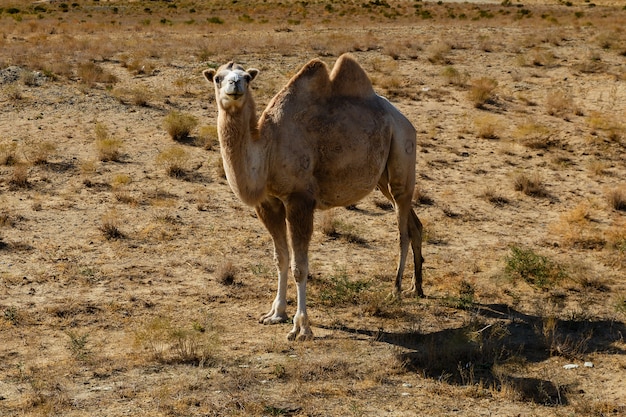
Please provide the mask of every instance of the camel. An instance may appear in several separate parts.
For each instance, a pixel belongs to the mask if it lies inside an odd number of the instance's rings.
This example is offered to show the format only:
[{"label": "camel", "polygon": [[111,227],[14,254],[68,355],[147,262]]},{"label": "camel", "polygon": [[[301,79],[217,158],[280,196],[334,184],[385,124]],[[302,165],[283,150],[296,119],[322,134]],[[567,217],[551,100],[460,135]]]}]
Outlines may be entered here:
[{"label": "camel", "polygon": [[293,328],[288,334],[288,340],[311,340],[313,335],[306,308],[306,289],[309,271],[308,252],[313,229],[314,211],[351,205],[362,199],[377,187],[394,206],[398,224],[400,252],[392,296],[400,296],[408,248],[411,243],[414,259],[414,272],[412,286],[407,292],[422,297],[422,226],[411,205],[415,184],[416,132],[410,121],[386,99],[376,94],[366,73],[350,53],[338,58],[331,72],[322,60],[314,59],[307,63],[269,103],[257,123],[255,103],[249,84],[260,74],[256,68],[245,69],[232,61],[216,69],[203,70],[203,76],[214,85],[218,114],[217,123],[221,154],[228,183],[236,196],[247,205],[252,206],[272,237],[278,274],[277,293],[269,311],[260,318],[262,324],[274,324],[288,321],[286,310],[289,265],[297,286],[297,308],[293,320]]}]

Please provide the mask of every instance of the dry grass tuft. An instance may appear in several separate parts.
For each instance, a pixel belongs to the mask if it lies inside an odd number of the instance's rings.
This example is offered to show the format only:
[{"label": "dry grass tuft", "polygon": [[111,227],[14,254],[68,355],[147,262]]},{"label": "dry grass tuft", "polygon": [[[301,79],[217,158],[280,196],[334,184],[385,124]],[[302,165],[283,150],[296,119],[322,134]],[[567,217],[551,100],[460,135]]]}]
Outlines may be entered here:
[{"label": "dry grass tuft", "polygon": [[105,239],[110,240],[123,239],[127,236],[119,229],[120,219],[118,213],[113,210],[105,214],[102,218],[101,224],[98,228],[105,238]]},{"label": "dry grass tuft", "polygon": [[162,166],[165,170],[168,176],[176,178],[184,178],[187,176],[189,163],[189,156],[186,150],[182,146],[174,145],[162,151],[157,155],[156,160],[157,165]]},{"label": "dry grass tuft", "polygon": [[17,144],[14,142],[2,142],[0,145],[0,165],[6,166],[10,166],[18,163],[17,150]]},{"label": "dry grass tuft", "polygon": [[176,111],[171,111],[165,118],[163,123],[164,127],[172,139],[176,141],[183,141],[187,139],[198,124],[198,119],[193,115]]},{"label": "dry grass tuft", "polygon": [[481,138],[490,139],[497,139],[500,137],[500,133],[502,129],[502,124],[498,118],[494,116],[488,115],[484,115],[478,117],[473,121],[477,131],[477,135]]},{"label": "dry grass tuft", "polygon": [[218,268],[215,273],[217,282],[223,285],[228,286],[235,284],[235,279],[237,272],[236,268],[231,261],[227,261],[222,264]]},{"label": "dry grass tuft", "polygon": [[513,135],[520,143],[529,148],[534,149],[546,149],[553,145],[552,137],[553,133],[552,130],[545,126],[534,122],[528,122],[517,126],[513,133]]},{"label": "dry grass tuft", "polygon": [[103,123],[96,123],[94,130],[96,138],[95,144],[98,158],[99,160],[104,162],[109,161],[119,161],[122,155],[121,150],[123,146],[123,141],[111,137],[107,128]]},{"label": "dry grass tuft", "polygon": [[77,74],[83,84],[92,87],[98,83],[109,84],[111,85],[117,82],[117,77],[105,70],[99,65],[93,62],[84,62],[86,63],[79,64],[77,68]]},{"label": "dry grass tuft", "polygon": [[460,87],[464,87],[467,83],[469,76],[467,73],[463,73],[458,70],[452,66],[448,66],[444,68],[441,74],[444,78],[448,84]]},{"label": "dry grass tuft", "polygon": [[607,193],[607,199],[610,206],[614,209],[620,211],[626,211],[626,186],[622,186],[611,190]]},{"label": "dry grass tuft", "polygon": [[472,80],[470,89],[468,93],[468,97],[471,103],[477,108],[483,108],[487,104],[492,102],[495,97],[495,90],[499,83],[495,79],[487,77],[482,77],[477,79]]},{"label": "dry grass tuft", "polygon": [[321,220],[321,229],[323,234],[329,237],[334,238],[338,236],[339,234],[337,230],[337,220],[335,219],[334,210],[330,209],[322,213]]},{"label": "dry grass tuft", "polygon": [[448,56],[451,50],[451,46],[445,42],[438,42],[428,47],[426,51],[426,55],[429,62],[440,65],[448,65],[452,64]]},{"label": "dry grass tuft", "polygon": [[198,144],[207,150],[212,150],[216,149],[219,145],[219,139],[218,135],[217,126],[213,125],[207,125],[200,127],[197,139]]},{"label": "dry grass tuft", "polygon": [[142,353],[147,351],[149,359],[166,364],[189,364],[201,367],[214,363],[218,339],[214,328],[207,318],[184,325],[177,324],[171,317],[161,316],[149,320],[138,327],[135,331],[135,345]]},{"label": "dry grass tuft", "polygon": [[606,245],[606,241],[601,232],[592,221],[591,210],[587,203],[581,203],[571,210],[561,215],[559,221],[549,227],[549,230],[554,234],[560,237],[562,244],[570,247],[574,247],[582,249],[601,249]]},{"label": "dry grass tuft", "polygon": [[520,173],[514,177],[514,189],[523,193],[529,196],[538,197],[547,197],[548,193],[544,185],[542,180],[538,174],[529,175],[525,173]]},{"label": "dry grass tuft", "polygon": [[24,147],[23,151],[25,159],[34,165],[42,165],[47,163],[49,158],[54,154],[56,150],[56,146],[52,142],[46,141],[37,141],[33,140],[27,142]]},{"label": "dry grass tuft", "polygon": [[574,101],[571,95],[561,90],[555,90],[547,93],[546,98],[546,103],[545,103],[547,114],[558,117],[564,117],[569,114],[575,112],[575,108]]},{"label": "dry grass tuft", "polygon": [[481,196],[491,203],[498,207],[501,207],[510,203],[510,201],[499,193],[495,187],[489,187],[483,192]]},{"label": "dry grass tuft", "polygon": [[13,171],[11,176],[9,180],[9,183],[12,188],[27,188],[31,185],[28,179],[29,173],[29,164],[23,163],[18,163],[13,166]]}]

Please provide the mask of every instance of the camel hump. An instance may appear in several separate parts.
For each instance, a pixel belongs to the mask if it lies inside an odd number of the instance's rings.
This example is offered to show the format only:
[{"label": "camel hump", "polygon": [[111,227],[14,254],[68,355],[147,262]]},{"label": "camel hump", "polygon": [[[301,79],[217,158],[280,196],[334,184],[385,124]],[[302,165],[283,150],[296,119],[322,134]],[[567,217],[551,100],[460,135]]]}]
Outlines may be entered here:
[{"label": "camel hump", "polygon": [[298,97],[317,96],[325,96],[329,94],[331,85],[328,74],[328,69],[325,63],[318,59],[313,59],[306,64],[290,81],[286,87],[286,90],[292,90]]},{"label": "camel hump", "polygon": [[348,54],[344,54],[339,57],[335,64],[330,77],[333,95],[337,96],[360,97],[369,97],[375,94],[370,80],[364,69],[358,63],[352,55]]}]

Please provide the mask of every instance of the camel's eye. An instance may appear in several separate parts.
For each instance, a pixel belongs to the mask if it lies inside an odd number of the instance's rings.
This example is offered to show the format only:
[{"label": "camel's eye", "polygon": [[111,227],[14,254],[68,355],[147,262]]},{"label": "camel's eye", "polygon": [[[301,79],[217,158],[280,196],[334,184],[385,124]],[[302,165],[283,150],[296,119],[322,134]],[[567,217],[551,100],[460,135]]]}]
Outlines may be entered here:
[{"label": "camel's eye", "polygon": [[215,76],[214,79],[215,84],[219,85],[220,83],[221,85],[222,78],[219,76]]}]

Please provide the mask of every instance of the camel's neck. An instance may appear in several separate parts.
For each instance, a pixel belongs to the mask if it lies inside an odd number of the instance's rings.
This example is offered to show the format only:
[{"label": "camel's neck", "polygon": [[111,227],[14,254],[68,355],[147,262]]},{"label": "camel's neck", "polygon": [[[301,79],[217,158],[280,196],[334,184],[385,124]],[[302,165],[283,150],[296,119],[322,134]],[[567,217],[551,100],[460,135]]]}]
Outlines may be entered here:
[{"label": "camel's neck", "polygon": [[220,108],[218,116],[218,131],[223,162],[228,182],[235,194],[246,204],[256,206],[264,198],[268,172],[267,163],[267,147],[259,137],[254,101],[250,100],[245,107],[237,111],[228,111]]}]

